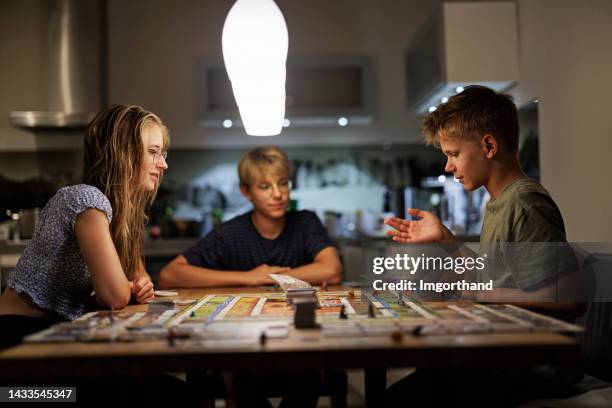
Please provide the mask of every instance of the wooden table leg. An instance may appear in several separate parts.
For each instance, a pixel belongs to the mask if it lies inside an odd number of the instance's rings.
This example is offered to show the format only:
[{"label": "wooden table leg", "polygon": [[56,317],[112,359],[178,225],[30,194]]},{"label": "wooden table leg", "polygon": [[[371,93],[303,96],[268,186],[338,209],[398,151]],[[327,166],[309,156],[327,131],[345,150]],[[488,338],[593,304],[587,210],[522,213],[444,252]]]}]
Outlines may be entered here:
[{"label": "wooden table leg", "polygon": [[370,368],[368,369],[364,369],[365,373],[365,405],[367,408],[372,407],[380,407],[384,406],[384,400],[386,389],[386,368]]}]

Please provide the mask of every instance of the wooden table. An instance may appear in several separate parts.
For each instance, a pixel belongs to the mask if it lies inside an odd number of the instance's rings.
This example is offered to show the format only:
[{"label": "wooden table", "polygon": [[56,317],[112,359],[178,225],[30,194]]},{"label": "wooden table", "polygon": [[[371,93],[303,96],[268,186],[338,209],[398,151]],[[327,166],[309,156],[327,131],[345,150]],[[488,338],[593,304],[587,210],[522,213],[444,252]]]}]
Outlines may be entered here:
[{"label": "wooden table", "polygon": [[[67,376],[92,377],[106,375],[136,376],[157,372],[201,370],[206,369],[224,371],[252,369],[272,371],[280,369],[365,369],[366,406],[380,405],[386,386],[386,367],[439,367],[524,366],[540,363],[569,363],[578,359],[579,349],[575,340],[568,336],[552,333],[496,334],[414,336],[406,336],[398,343],[389,338],[322,338],[318,330],[297,330],[291,327],[289,337],[282,339],[269,339],[265,345],[220,350],[171,346],[165,341],[129,343],[74,343],[52,344],[22,344],[0,353],[0,378],[38,379]],[[198,289],[180,290],[180,298],[196,298],[213,293],[252,293],[270,290],[261,288],[225,288],[221,289]],[[127,306],[132,311],[147,310],[145,305]]]}]

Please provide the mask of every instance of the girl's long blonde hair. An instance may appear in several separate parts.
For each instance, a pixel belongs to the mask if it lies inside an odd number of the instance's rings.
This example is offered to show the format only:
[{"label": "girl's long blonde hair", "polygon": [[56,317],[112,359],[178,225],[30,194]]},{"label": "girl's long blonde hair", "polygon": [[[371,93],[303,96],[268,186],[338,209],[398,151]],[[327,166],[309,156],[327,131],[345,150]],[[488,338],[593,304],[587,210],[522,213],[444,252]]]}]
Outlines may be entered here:
[{"label": "girl's long blonde hair", "polygon": [[145,148],[142,137],[142,133],[145,127],[151,124],[157,124],[162,130],[164,150],[168,149],[169,141],[168,130],[158,116],[138,106],[116,105],[98,114],[88,126],[84,142],[84,157],[83,182],[96,187],[102,191],[109,200],[113,211],[112,221],[110,227],[111,235],[123,269],[128,279],[132,279],[143,257],[144,226],[148,220],[146,211],[156,195],[161,176],[154,190],[150,192],[144,191],[141,185],[141,176],[145,155]]}]

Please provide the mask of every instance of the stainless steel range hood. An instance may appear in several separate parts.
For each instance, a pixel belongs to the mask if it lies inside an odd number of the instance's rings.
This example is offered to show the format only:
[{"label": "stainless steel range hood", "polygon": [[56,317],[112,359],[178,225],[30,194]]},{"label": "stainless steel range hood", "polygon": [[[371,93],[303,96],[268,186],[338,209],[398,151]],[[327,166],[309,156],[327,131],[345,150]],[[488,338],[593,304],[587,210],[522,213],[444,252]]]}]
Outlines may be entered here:
[{"label": "stainless steel range hood", "polygon": [[106,97],[106,84],[105,51],[106,47],[105,30],[105,2],[98,0],[50,0],[49,7],[47,78],[48,86],[48,111],[14,111],[10,113],[10,120],[12,125],[34,131],[41,130],[80,130],[86,127],[95,114],[104,104]]}]

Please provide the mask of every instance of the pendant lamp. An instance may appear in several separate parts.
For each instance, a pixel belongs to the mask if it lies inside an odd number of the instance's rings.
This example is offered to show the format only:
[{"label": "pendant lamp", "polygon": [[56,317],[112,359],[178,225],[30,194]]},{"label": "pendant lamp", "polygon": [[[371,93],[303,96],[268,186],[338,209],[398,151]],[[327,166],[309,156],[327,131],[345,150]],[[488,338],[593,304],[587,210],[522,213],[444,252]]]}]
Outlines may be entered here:
[{"label": "pendant lamp", "polygon": [[287,27],[281,11],[273,0],[237,0],[228,13],[223,27],[222,38],[222,47],[224,62],[246,133],[252,136],[271,136],[280,134],[285,116],[285,95],[286,63],[288,48],[288,36]]}]

